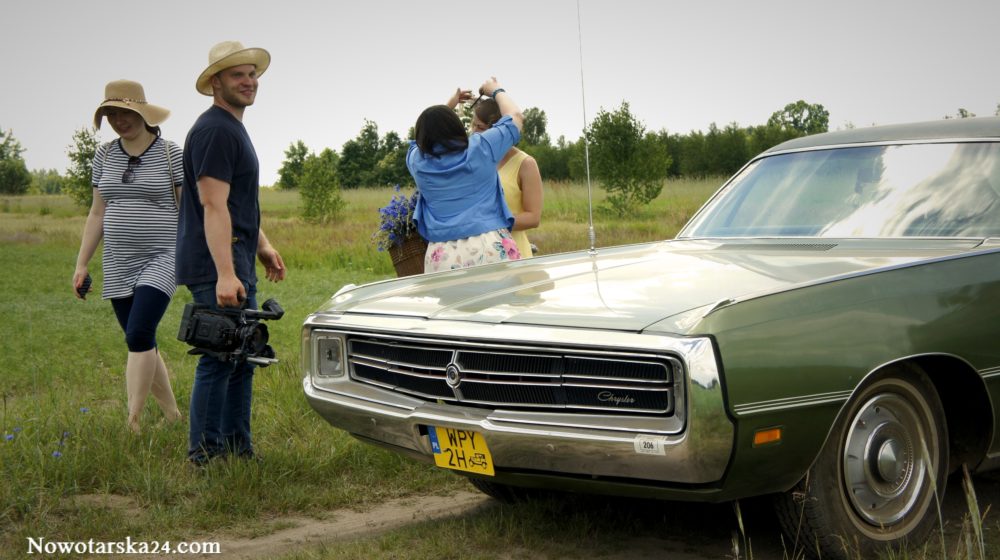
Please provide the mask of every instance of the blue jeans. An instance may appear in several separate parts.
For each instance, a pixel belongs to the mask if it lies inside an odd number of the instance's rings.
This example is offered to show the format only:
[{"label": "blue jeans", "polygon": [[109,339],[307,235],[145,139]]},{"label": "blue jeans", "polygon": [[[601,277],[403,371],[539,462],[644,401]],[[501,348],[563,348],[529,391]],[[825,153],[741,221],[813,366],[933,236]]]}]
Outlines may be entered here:
[{"label": "blue jeans", "polygon": [[[245,362],[237,364],[202,354],[196,369],[190,402],[190,428],[188,458],[195,462],[202,463],[214,457],[230,453],[239,456],[251,456],[253,451],[250,426],[252,391],[252,383],[255,365]],[[216,284],[211,282],[188,286],[196,303],[209,305],[216,310]],[[257,309],[255,286],[244,283],[247,295],[248,308]]]}]

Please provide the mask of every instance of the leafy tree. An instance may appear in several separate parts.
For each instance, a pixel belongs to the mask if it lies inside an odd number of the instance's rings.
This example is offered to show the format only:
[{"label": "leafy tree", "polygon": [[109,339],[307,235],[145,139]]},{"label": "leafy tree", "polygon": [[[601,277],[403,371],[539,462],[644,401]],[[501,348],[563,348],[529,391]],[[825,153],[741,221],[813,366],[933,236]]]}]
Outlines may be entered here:
[{"label": "leafy tree", "polygon": [[377,125],[373,122],[366,119],[364,124],[358,136],[354,139],[347,141],[342,147],[337,170],[339,179],[343,188],[355,188],[377,184],[376,167],[384,155]]},{"label": "leafy tree", "polygon": [[304,164],[306,159],[310,154],[309,150],[300,139],[296,142],[291,144],[288,149],[284,152],[286,158],[279,170],[279,179],[276,185],[283,190],[288,190],[297,188],[304,171]]},{"label": "leafy tree", "polygon": [[96,128],[86,127],[77,130],[73,136],[73,144],[67,147],[67,154],[70,159],[70,166],[67,170],[63,190],[80,206],[87,207],[91,205],[93,195],[92,178],[92,162],[99,144]]},{"label": "leafy tree", "polygon": [[31,186],[30,191],[39,194],[58,194],[62,192],[64,178],[54,169],[47,170],[31,170]]},{"label": "leafy tree", "polygon": [[689,177],[703,177],[711,174],[709,159],[706,148],[705,134],[700,131],[692,131],[679,139],[680,149],[677,153],[680,160],[678,168],[681,175]]},{"label": "leafy tree", "polygon": [[[408,149],[408,143],[403,141],[397,133],[391,131],[380,138],[377,125],[373,122],[366,119],[361,131],[357,137],[346,142],[341,150],[338,166],[338,177],[342,188],[356,188],[366,186],[379,186],[407,184],[412,182],[405,164],[405,156]],[[413,137],[412,127],[409,136]]]},{"label": "leafy tree", "polygon": [[567,144],[564,137],[561,135],[555,146],[548,143],[521,146],[523,150],[535,158],[543,181],[566,181],[570,179],[570,162],[571,150]]},{"label": "leafy tree", "polygon": [[[961,119],[974,117],[977,115],[971,112],[964,108],[959,108],[956,113],[956,118],[949,115],[945,115],[944,119],[958,118]],[[998,110],[1000,110],[1000,106],[998,106]]]},{"label": "leafy tree", "polygon": [[[460,103],[454,108],[456,113],[459,117],[463,125],[466,130],[471,130],[474,113],[473,103],[468,102]],[[412,127],[409,136],[411,139],[415,137]]]},{"label": "leafy tree", "polygon": [[9,129],[5,134],[0,128],[0,194],[23,194],[27,192],[31,182],[31,176],[21,155],[24,151],[19,141],[15,138]]},{"label": "leafy tree", "polygon": [[667,177],[678,177],[681,175],[680,170],[680,164],[682,157],[682,136],[676,133],[670,135],[666,130],[662,130],[656,134],[657,139],[663,146],[667,153],[671,155],[671,163],[667,172]]},{"label": "leafy tree", "polygon": [[810,104],[801,99],[785,106],[782,110],[774,112],[766,124],[770,126],[798,131],[804,135],[827,132],[829,124],[829,112],[820,104]]},{"label": "leafy tree", "polygon": [[615,213],[622,216],[634,211],[638,206],[647,204],[660,194],[671,160],[655,134],[646,134],[644,125],[630,113],[628,102],[623,102],[618,110],[610,112],[601,109],[585,133],[591,146],[590,152],[592,168],[608,193],[607,202]]},{"label": "leafy tree", "polygon": [[8,130],[6,133],[0,128],[0,159],[19,158],[24,150],[20,143],[13,135],[12,130]]},{"label": "leafy tree", "polygon": [[795,129],[787,128],[783,128],[775,124],[768,124],[747,128],[750,152],[755,155],[787,140],[801,136],[801,132]]},{"label": "leafy tree", "polygon": [[[593,154],[589,145],[584,135],[575,142],[569,142],[565,144],[564,148],[568,153],[568,163],[570,180],[578,182],[585,182],[588,178],[587,163],[588,165],[588,156]],[[557,141],[557,147],[559,146]]]},{"label": "leafy tree", "polygon": [[303,172],[298,189],[303,205],[303,216],[307,221],[316,222],[328,222],[334,220],[345,205],[341,195],[337,172],[340,159],[335,151],[326,148],[318,156],[310,154],[303,163]]},{"label": "leafy tree", "polygon": [[410,145],[401,139],[397,133],[390,131],[385,136],[381,143],[380,151],[382,155],[376,166],[375,174],[377,185],[413,185],[413,180],[406,166],[406,156]]},{"label": "leafy tree", "polygon": [[742,167],[751,157],[746,132],[735,122],[720,130],[713,122],[710,127],[709,133],[706,137],[706,149],[714,155],[711,175],[732,175]]},{"label": "leafy tree", "polygon": [[530,146],[549,145],[550,139],[546,131],[547,121],[547,117],[544,111],[538,108],[532,107],[523,111],[524,120],[521,135],[522,142]]}]

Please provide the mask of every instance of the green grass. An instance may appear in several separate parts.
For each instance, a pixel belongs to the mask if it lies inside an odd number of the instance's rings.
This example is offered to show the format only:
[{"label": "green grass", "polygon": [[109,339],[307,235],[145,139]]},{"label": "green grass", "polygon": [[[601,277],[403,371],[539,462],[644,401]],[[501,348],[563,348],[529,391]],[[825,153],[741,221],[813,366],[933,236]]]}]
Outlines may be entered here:
[{"label": "green grass", "polygon": [[[219,463],[199,474],[186,466],[186,422],[167,426],[152,400],[147,403],[141,436],[125,430],[124,341],[109,303],[101,300],[100,250],[90,265],[96,289],[85,302],[73,298],[70,281],[87,212],[63,196],[0,197],[0,248],[6,267],[0,279],[0,306],[6,315],[0,326],[5,366],[0,389],[0,550],[22,550],[28,536],[65,540],[167,539],[222,532],[255,533],[276,516],[317,514],[333,508],[360,507],[397,496],[446,492],[467,486],[463,478],[360,443],[323,422],[304,400],[298,363],[300,322],[344,284],[368,282],[395,276],[388,255],[374,250],[369,241],[378,221],[377,210],[392,196],[389,189],[345,191],[346,207],[337,223],[311,224],[300,220],[298,195],[293,192],[263,191],[263,226],[289,268],[286,282],[259,284],[259,299],[276,298],[287,311],[283,320],[269,322],[270,337],[282,363],[257,371],[253,425],[258,449],[267,459],[261,464]],[[597,215],[600,246],[671,237],[683,221],[719,184],[715,181],[668,183],[663,196],[636,218],[610,227],[606,216]],[[586,190],[578,185],[549,185],[546,220],[532,236],[547,253],[586,248]],[[195,360],[175,337],[183,307],[191,297],[182,287],[171,302],[158,334],[159,347],[171,372],[180,409],[188,406]],[[91,496],[113,496],[130,506],[108,510]]]},{"label": "green grass", "polygon": [[[143,434],[134,437],[126,428],[124,369],[126,350],[110,304],[100,300],[100,251],[91,264],[96,290],[85,302],[72,297],[70,282],[86,213],[64,196],[0,197],[0,253],[6,268],[0,278],[1,335],[4,365],[0,388],[0,551],[23,551],[28,537],[64,540],[186,540],[205,535],[254,535],[269,531],[274,518],[322,514],[330,509],[364,507],[395,497],[469,489],[463,478],[358,442],[320,420],[303,398],[298,360],[301,321],[343,285],[393,277],[389,256],[372,248],[369,239],[378,222],[377,209],[390,199],[391,189],[345,191],[346,207],[338,222],[312,225],[299,219],[299,200],[295,192],[266,191],[262,194],[263,226],[290,269],[285,283],[260,283],[258,299],[276,298],[287,311],[283,320],[269,322],[270,338],[282,363],[257,371],[253,422],[257,449],[266,457],[263,463],[221,462],[200,473],[189,470],[185,460],[187,423],[162,424],[154,402],[147,403]],[[410,527],[374,538],[296,553],[295,558],[457,558],[530,557],[533,550],[553,559],[616,549],[612,542],[627,543],[634,533],[654,539],[663,516],[611,511],[601,505],[543,503],[485,507],[466,517]],[[594,214],[598,247],[672,237],[722,180],[667,182],[659,199],[627,219],[617,219],[598,209]],[[529,235],[545,254],[588,248],[586,188],[575,184],[547,184],[542,226]],[[183,306],[191,300],[186,290],[179,288],[157,335],[182,411],[188,406],[195,360],[175,337]],[[990,521],[969,525],[969,534],[985,533],[987,556],[998,527]],[[442,534],[475,544],[463,554],[448,552]],[[114,498],[118,507],[106,508],[99,497]],[[598,204],[604,194],[595,187]]]}]

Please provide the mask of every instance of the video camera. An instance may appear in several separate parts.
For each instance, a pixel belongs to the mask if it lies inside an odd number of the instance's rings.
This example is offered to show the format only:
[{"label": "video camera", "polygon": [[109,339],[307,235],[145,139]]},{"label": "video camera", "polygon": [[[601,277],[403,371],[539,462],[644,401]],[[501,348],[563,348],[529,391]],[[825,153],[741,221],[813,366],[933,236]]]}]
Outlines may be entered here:
[{"label": "video camera", "polygon": [[238,363],[245,361],[264,367],[278,362],[273,348],[267,344],[269,339],[267,326],[259,320],[279,320],[285,312],[274,299],[269,299],[261,305],[261,310],[223,308],[213,308],[209,305],[190,303],[185,306],[177,339],[195,347],[187,353],[194,355],[205,354],[223,361]]}]

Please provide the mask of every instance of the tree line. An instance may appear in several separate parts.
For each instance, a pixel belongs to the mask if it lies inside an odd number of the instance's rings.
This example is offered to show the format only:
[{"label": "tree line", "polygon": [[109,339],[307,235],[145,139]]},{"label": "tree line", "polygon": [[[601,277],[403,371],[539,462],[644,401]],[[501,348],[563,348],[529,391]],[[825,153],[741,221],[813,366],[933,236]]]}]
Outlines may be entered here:
[{"label": "tree line", "polygon": [[[526,108],[520,148],[536,158],[544,181],[586,181],[588,158],[591,178],[607,191],[607,206],[622,216],[658,196],[665,178],[732,175],[753,156],[788,139],[829,130],[829,112],[821,105],[798,100],[774,112],[765,124],[748,126],[709,124],[707,131],[692,131],[686,134],[647,130],[642,121],[633,114],[627,101],[613,110],[600,109],[581,137],[572,141],[561,136],[553,141],[547,131],[547,116],[542,108]],[[413,184],[404,162],[409,143],[393,130],[381,135],[376,123],[366,119],[358,135],[344,143],[338,151],[328,147],[316,154],[299,139],[286,149],[276,188],[297,190],[302,198],[304,217],[314,220],[332,220],[343,206],[340,189]],[[11,131],[0,130],[0,194],[21,194],[31,192],[42,194],[66,193],[83,206],[89,206],[91,198],[91,161],[99,143],[96,128],[77,129],[67,150],[71,165],[62,176],[55,170],[28,171],[21,155],[24,150]],[[973,113],[960,108],[954,118],[975,117]],[[472,119],[467,107],[459,114],[466,123]],[[412,128],[406,138],[413,138]]]},{"label": "tree line", "polygon": [[[547,116],[543,110],[534,107],[524,110],[524,123],[519,147],[536,158],[544,181],[584,181],[587,177],[587,162],[589,158],[591,176],[607,191],[606,204],[617,214],[624,215],[658,197],[665,178],[732,174],[754,155],[784,140],[828,130],[829,113],[823,106],[799,100],[776,111],[764,126],[741,127],[734,123],[721,129],[713,123],[706,132],[694,131],[686,135],[649,131],[632,112],[627,101],[612,111],[601,109],[579,139],[570,142],[562,135],[553,142],[547,131]],[[366,119],[358,136],[346,142],[338,153],[327,148],[315,155],[301,140],[292,143],[286,151],[276,188],[300,190],[304,205],[304,216],[319,220],[332,218],[342,205],[339,190],[373,186],[412,185],[412,179],[404,164],[409,145],[394,130],[380,135],[377,124]],[[470,122],[471,116],[466,109],[459,111],[463,121]],[[412,128],[407,137],[413,138]]]}]

